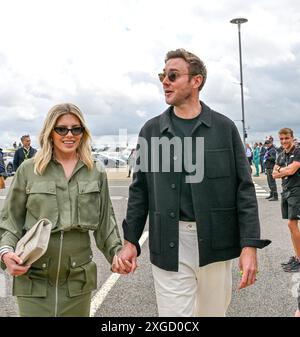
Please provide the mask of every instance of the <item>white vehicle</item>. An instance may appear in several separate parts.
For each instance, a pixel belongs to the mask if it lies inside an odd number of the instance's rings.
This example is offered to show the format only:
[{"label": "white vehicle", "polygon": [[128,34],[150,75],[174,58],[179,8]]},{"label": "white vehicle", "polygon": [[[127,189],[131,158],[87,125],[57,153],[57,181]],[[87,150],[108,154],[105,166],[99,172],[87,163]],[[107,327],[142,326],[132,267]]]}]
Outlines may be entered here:
[{"label": "white vehicle", "polygon": [[14,175],[13,162],[14,155],[14,151],[8,150],[3,150],[3,158],[6,170],[7,175],[10,176]]},{"label": "white vehicle", "polygon": [[97,160],[100,160],[104,165],[105,167],[112,168],[117,168],[126,166],[127,164],[126,160],[123,159],[119,157],[113,153],[105,152],[94,152],[92,153],[93,157]]}]

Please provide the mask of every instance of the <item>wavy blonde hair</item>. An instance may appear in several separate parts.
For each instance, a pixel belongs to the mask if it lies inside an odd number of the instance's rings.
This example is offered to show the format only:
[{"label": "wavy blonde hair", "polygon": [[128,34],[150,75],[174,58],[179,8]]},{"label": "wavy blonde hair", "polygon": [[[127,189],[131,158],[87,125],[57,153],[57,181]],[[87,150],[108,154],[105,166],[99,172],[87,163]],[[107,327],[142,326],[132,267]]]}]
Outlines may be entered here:
[{"label": "wavy blonde hair", "polygon": [[80,121],[81,126],[84,127],[84,130],[79,147],[77,149],[78,157],[87,167],[90,171],[93,167],[93,161],[91,151],[91,135],[89,130],[84,119],[83,115],[81,111],[76,105],[69,103],[64,103],[53,106],[49,111],[46,117],[43,127],[39,136],[40,149],[37,153],[34,158],[34,169],[38,174],[42,175],[46,168],[52,158],[53,152],[53,147],[51,138],[51,134],[53,130],[56,125],[58,118],[66,114],[72,114],[76,116]]}]

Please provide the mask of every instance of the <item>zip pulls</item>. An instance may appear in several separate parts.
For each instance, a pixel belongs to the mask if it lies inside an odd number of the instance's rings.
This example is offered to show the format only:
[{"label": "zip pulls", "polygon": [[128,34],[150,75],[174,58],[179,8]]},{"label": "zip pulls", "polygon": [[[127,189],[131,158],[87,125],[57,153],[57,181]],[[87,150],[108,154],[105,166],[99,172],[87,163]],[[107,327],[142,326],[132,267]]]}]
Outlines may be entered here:
[{"label": "zip pulls", "polygon": [[55,287],[55,310],[54,317],[57,317],[58,311],[58,294],[59,278],[61,262],[62,251],[63,243],[64,232],[62,231],[61,230],[60,241],[60,246],[59,251],[58,264],[56,280]]}]

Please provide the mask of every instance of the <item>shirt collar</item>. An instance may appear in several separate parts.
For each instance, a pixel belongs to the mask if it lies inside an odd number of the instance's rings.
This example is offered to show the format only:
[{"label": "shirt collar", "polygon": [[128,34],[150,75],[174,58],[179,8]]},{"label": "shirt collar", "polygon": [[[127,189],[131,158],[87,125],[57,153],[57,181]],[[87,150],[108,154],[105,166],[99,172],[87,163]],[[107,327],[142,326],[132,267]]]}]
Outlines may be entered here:
[{"label": "shirt collar", "polygon": [[[201,112],[198,117],[198,119],[193,130],[194,131],[199,125],[203,124],[208,127],[211,127],[212,121],[212,111],[204,102],[200,101],[201,106],[202,108]],[[166,110],[165,110],[161,116],[160,121],[160,129],[161,133],[168,131],[172,133],[173,134],[175,134],[173,126],[171,119],[171,113],[173,113],[174,108],[175,107],[171,106]]]}]

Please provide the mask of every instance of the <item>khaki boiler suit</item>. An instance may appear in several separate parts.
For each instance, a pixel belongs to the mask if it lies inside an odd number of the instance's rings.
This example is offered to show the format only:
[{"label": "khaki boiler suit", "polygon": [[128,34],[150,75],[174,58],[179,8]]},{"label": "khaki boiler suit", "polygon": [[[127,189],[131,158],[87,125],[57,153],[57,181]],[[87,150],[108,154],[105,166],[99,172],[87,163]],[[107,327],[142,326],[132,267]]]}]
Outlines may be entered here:
[{"label": "khaki boiler suit", "polygon": [[[17,170],[0,216],[0,248],[4,246],[14,249],[18,240],[29,229],[41,218],[47,218],[52,222],[53,226],[47,251],[42,257],[33,264],[26,274],[13,278],[13,295],[17,297],[20,315],[28,317],[45,316],[51,317],[68,316],[89,316],[92,290],[97,289],[97,274],[96,265],[92,260],[92,255],[89,231],[93,231],[97,247],[101,250],[110,264],[114,256],[121,248],[122,244],[109,194],[106,172],[99,162],[95,163],[93,168],[90,172],[82,161],[78,161],[70,179],[66,179],[62,165],[52,158],[42,176],[35,173],[33,159],[28,159]],[[1,266],[5,268],[3,262]]]}]

